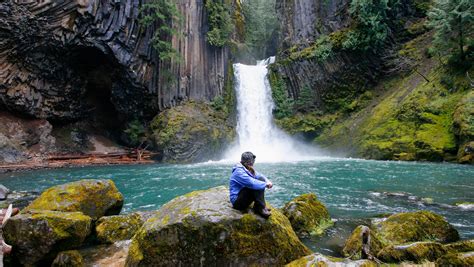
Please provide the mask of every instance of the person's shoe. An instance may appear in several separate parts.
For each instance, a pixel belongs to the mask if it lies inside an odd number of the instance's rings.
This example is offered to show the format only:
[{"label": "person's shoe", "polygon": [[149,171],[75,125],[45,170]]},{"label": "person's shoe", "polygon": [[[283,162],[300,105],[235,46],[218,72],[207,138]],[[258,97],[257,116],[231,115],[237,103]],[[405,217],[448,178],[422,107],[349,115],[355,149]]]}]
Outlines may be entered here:
[{"label": "person's shoe", "polygon": [[270,217],[271,213],[267,208],[262,208],[264,209],[255,210],[255,212],[264,218],[266,218]]}]

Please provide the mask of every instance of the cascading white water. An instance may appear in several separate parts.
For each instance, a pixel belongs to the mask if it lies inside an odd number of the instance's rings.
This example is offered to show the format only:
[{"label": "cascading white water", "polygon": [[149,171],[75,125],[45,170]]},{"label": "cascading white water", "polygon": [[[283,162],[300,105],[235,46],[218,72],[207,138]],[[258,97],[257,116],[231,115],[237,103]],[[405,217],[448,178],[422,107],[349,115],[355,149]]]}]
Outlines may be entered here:
[{"label": "cascading white water", "polygon": [[238,140],[236,144],[228,150],[225,158],[231,160],[240,159],[241,152],[251,151],[256,155],[259,162],[270,162],[295,161],[315,159],[320,155],[314,147],[296,141],[275,126],[273,122],[272,112],[274,105],[272,97],[271,90],[267,77],[268,70],[267,65],[274,62],[274,57],[261,61],[254,65],[234,64],[234,73],[236,84],[238,118],[237,127]]}]

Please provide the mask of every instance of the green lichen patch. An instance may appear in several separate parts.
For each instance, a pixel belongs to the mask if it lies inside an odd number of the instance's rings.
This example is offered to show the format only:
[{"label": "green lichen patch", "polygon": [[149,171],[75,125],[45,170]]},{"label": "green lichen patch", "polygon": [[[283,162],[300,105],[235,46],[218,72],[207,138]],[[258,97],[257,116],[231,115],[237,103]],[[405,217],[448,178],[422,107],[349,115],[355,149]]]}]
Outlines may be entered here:
[{"label": "green lichen patch", "polygon": [[224,187],[218,187],[207,190],[194,192],[178,197],[166,204],[151,218],[146,222],[133,238],[127,259],[127,266],[147,266],[152,265],[156,266],[179,265],[206,265],[210,264],[227,265],[281,265],[311,252],[299,241],[287,218],[276,209],[272,210],[272,214],[268,220],[252,213],[245,214],[232,208],[228,198],[228,189]]},{"label": "green lichen patch", "polygon": [[5,240],[15,248],[12,256],[15,261],[28,266],[37,264],[42,261],[51,262],[59,251],[77,248],[82,245],[84,241],[91,231],[92,218],[79,212],[63,212],[43,210],[29,210],[11,218],[4,227],[3,232]]},{"label": "green lichen patch", "polygon": [[417,263],[421,263],[425,261],[435,261],[439,258],[447,253],[448,251],[442,244],[435,242],[417,242],[411,244],[395,246],[391,245],[384,248],[377,254],[377,258],[378,258],[384,262],[394,262],[411,261]]},{"label": "green lichen patch", "polygon": [[314,193],[309,193],[297,197],[286,204],[283,209],[283,213],[289,220],[293,228],[299,235],[322,234],[324,230],[333,225],[326,207],[319,201]]},{"label": "green lichen patch", "polygon": [[97,239],[100,243],[113,243],[117,241],[131,239],[138,229],[142,226],[143,222],[139,214],[129,214],[127,215],[121,215],[101,217],[96,223],[96,227],[95,227]]},{"label": "green lichen patch", "polygon": [[459,234],[443,217],[429,211],[420,211],[416,212],[401,213],[390,216],[384,221],[376,225],[376,230],[381,238],[385,241],[394,245],[420,241],[434,241],[444,243],[451,242],[459,240]]},{"label": "green lichen patch", "polygon": [[48,188],[24,210],[49,210],[71,212],[81,212],[95,219],[107,215],[113,215],[119,213],[123,205],[123,197],[111,180],[82,180]]}]

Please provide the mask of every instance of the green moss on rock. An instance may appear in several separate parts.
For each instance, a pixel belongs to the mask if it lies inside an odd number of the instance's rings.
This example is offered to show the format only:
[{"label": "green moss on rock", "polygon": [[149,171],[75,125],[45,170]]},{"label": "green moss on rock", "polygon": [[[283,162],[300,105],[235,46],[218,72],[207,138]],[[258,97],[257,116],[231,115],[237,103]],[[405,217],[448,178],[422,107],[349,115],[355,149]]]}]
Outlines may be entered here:
[{"label": "green moss on rock", "polygon": [[449,253],[441,257],[435,262],[437,267],[438,266],[465,267],[470,266],[474,266],[474,252],[469,252],[467,253]]},{"label": "green moss on rock", "polygon": [[351,235],[346,241],[342,251],[342,254],[346,257],[350,258],[354,260],[361,259],[362,247],[362,233],[369,230],[370,236],[370,243],[369,241],[370,250],[373,255],[377,255],[377,254],[385,245],[380,239],[377,234],[377,233],[371,230],[366,226],[360,225],[353,231]]},{"label": "green moss on rock", "polygon": [[113,243],[117,241],[131,239],[133,236],[143,224],[140,215],[136,214],[130,214],[126,215],[122,215],[110,216],[101,217],[96,223],[96,227],[95,227],[97,239],[100,243]]},{"label": "green moss on rock", "polygon": [[218,187],[207,190],[194,192],[174,199],[165,205],[152,217],[146,222],[133,238],[127,259],[127,266],[158,266],[181,265],[185,266],[202,265],[261,265],[266,266],[284,264],[311,252],[298,239],[286,217],[275,208],[268,220],[252,213],[245,214],[232,208],[228,198],[228,189],[224,187]]},{"label": "green moss on rock", "polygon": [[474,240],[462,240],[464,241],[460,241],[444,245],[446,246],[444,247],[448,250],[456,252],[467,252],[474,251]]},{"label": "green moss on rock", "polygon": [[297,197],[286,204],[283,209],[283,213],[289,220],[296,233],[303,236],[314,234],[322,234],[325,229],[333,225],[327,208],[319,201],[314,193],[309,193]]},{"label": "green moss on rock", "polygon": [[80,212],[65,212],[42,210],[29,210],[11,218],[4,227],[3,234],[6,242],[14,247],[12,256],[15,261],[27,266],[39,264],[39,262],[51,262],[55,257],[58,251],[72,249],[79,247],[90,233],[92,220],[90,217],[85,215]]},{"label": "green moss on rock", "polygon": [[434,261],[447,253],[448,251],[442,244],[435,242],[417,242],[412,244],[393,246],[395,245],[391,245],[384,248],[377,254],[377,258],[384,262],[394,262],[411,261],[417,263],[421,263],[425,261]]},{"label": "green moss on rock", "polygon": [[179,106],[163,111],[153,119],[151,125],[154,141],[158,149],[162,152],[163,160],[170,162],[187,162],[202,161],[207,159],[211,159],[219,153],[223,146],[231,142],[235,134],[233,127],[228,123],[224,113],[215,110],[208,104],[194,101],[190,101]]},{"label": "green moss on rock", "polygon": [[78,181],[52,187],[48,189],[44,192],[28,206],[25,210],[46,210],[70,212],[81,212],[91,217],[95,220],[105,215],[112,215],[120,213],[123,203],[123,197],[116,187],[112,180],[82,180]]},{"label": "green moss on rock", "polygon": [[451,225],[441,216],[429,211],[419,211],[413,212],[401,213],[392,215],[380,223],[376,225],[376,230],[383,241],[396,245],[410,242],[425,241],[435,241],[443,243],[451,242],[459,240],[459,235],[452,225]]},{"label": "green moss on rock", "polygon": [[287,267],[315,267],[338,266],[343,266],[366,267],[374,267],[378,265],[374,262],[369,260],[358,260],[354,261],[346,259],[338,258],[324,255],[317,253],[306,256],[291,262],[285,266]]},{"label": "green moss on rock", "polygon": [[82,255],[76,250],[70,250],[68,251],[63,251],[59,253],[53,262],[51,266],[54,267],[81,267],[85,266],[84,263]]}]

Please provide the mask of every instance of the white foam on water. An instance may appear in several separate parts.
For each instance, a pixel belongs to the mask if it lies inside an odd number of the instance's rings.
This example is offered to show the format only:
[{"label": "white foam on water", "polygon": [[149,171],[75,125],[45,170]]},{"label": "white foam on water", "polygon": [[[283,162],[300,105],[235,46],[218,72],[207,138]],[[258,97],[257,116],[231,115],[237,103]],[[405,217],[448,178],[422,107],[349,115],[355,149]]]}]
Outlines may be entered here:
[{"label": "white foam on water", "polygon": [[274,125],[272,112],[274,105],[271,89],[267,77],[268,71],[267,66],[274,61],[274,56],[268,59],[260,61],[255,65],[234,64],[234,74],[236,83],[237,107],[237,132],[238,138],[236,143],[231,146],[225,154],[223,161],[229,161],[234,162],[239,161],[242,153],[246,151],[252,151],[257,157],[257,162],[289,162],[325,159],[330,158],[325,156],[314,146],[295,140]]}]

